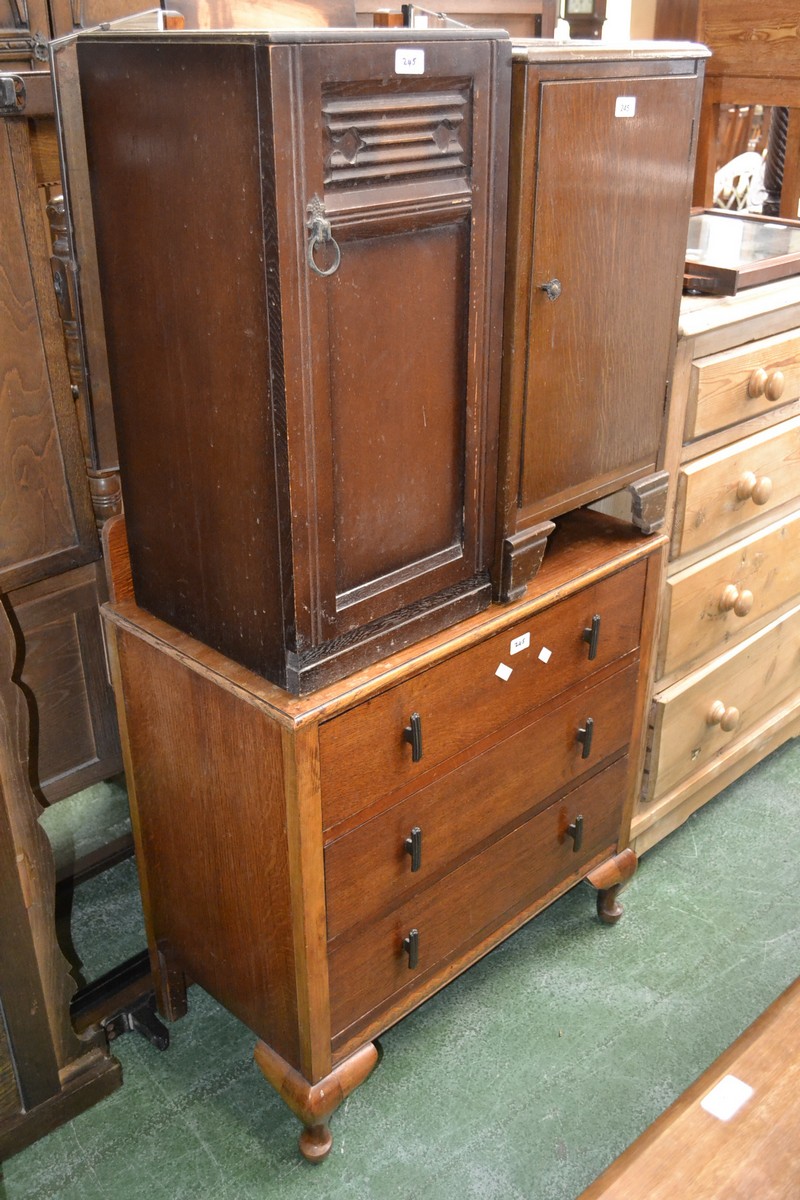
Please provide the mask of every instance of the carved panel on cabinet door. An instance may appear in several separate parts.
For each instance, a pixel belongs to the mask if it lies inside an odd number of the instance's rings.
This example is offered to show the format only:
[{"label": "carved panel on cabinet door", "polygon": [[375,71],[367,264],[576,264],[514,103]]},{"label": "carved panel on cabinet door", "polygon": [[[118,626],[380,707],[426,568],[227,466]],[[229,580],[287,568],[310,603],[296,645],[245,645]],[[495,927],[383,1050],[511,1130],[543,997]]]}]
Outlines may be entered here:
[{"label": "carved panel on cabinet door", "polygon": [[328,137],[325,182],[326,189],[356,183],[368,185],[408,175],[418,179],[456,172],[463,175],[469,163],[471,129],[468,82],[459,87],[448,90],[395,93],[384,91],[368,94],[353,94],[353,88],[328,90],[323,105],[323,117]]}]

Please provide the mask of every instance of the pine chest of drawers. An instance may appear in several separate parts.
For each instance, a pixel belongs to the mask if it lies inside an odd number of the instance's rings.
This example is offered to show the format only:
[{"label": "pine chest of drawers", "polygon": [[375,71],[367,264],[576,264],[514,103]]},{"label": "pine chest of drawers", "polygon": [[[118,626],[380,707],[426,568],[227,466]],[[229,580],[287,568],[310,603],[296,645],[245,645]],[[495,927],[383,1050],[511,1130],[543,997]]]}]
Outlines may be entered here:
[{"label": "pine chest of drawers", "polygon": [[791,280],[743,291],[735,298],[686,298],[683,305],[671,404],[669,450],[674,486],[670,549],[657,642],[655,691],[643,787],[632,827],[635,848],[642,852],[775,747],[800,730],[800,416],[800,282]]},{"label": "pine chest of drawers", "polygon": [[162,1009],[173,1018],[185,1009],[186,977],[206,988],[255,1032],[259,1066],[305,1124],[300,1147],[311,1158],[324,1156],[332,1143],[326,1120],[344,1095],[368,1074],[376,1059],[372,1040],[579,880],[588,877],[598,890],[599,916],[611,922],[620,914],[615,894],[636,865],[627,837],[640,763],[648,660],[664,539],[644,539],[613,518],[587,512],[562,518],[544,565],[523,601],[480,614],[304,699],[291,696],[138,608],[122,586],[105,615],[121,713],[148,936]]}]

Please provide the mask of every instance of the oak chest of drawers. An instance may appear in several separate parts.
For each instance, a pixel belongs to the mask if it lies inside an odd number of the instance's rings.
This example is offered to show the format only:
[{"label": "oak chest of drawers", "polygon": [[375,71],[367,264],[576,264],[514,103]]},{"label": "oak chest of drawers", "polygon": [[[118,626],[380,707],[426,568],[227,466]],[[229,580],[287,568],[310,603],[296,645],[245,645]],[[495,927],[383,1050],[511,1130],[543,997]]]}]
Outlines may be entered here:
[{"label": "oak chest of drawers", "polygon": [[800,728],[800,299],[800,282],[791,280],[743,291],[734,298],[686,298],[683,303],[670,418],[670,458],[675,484],[670,549],[657,642],[655,691],[643,788],[631,830],[635,847],[641,852],[685,820],[694,810]]},{"label": "oak chest of drawers", "polygon": [[563,518],[543,568],[523,601],[473,617],[303,700],[288,694],[139,609],[122,586],[105,614],[120,705],[148,936],[162,1008],[172,1018],[185,1008],[185,977],[202,985],[250,1027],[258,1039],[256,1060],[306,1126],[300,1146],[309,1158],[322,1157],[330,1149],[329,1114],[375,1064],[374,1039],[581,878],[596,885],[600,918],[613,922],[620,912],[615,893],[636,866],[627,836],[640,764],[648,660],[663,541],[634,535],[626,525],[594,512]]}]

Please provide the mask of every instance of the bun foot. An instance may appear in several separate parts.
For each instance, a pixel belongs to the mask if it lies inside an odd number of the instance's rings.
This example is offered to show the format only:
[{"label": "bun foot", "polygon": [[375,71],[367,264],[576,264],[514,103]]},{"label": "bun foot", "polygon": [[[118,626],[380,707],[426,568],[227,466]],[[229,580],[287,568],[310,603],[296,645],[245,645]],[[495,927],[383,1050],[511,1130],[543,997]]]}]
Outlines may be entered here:
[{"label": "bun foot", "polygon": [[304,1129],[299,1138],[299,1148],[306,1160],[312,1163],[321,1162],[329,1153],[334,1142],[328,1124],[318,1124],[308,1128]]},{"label": "bun foot", "polygon": [[619,892],[634,874],[638,865],[638,859],[633,850],[629,848],[603,863],[587,876],[587,881],[597,889],[597,916],[603,924],[614,925],[623,914],[624,910],[617,898]]}]

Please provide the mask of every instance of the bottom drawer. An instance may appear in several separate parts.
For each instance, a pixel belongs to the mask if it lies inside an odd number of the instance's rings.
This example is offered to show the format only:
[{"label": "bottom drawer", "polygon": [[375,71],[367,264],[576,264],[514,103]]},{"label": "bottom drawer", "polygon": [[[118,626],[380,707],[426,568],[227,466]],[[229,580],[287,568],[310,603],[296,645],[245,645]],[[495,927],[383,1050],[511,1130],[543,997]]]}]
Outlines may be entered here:
[{"label": "bottom drawer", "polygon": [[799,605],[767,626],[734,649],[661,692],[655,699],[648,791],[645,799],[649,802],[664,796],[688,777],[716,757],[724,755],[734,742],[781,704],[793,697],[800,688],[800,609]]},{"label": "bottom drawer", "polygon": [[[553,889],[576,882],[585,866],[603,852],[616,850],[625,791],[628,758],[623,758],[410,900],[351,939],[339,938],[329,952],[330,992],[333,1037],[337,1036],[401,990],[411,988],[432,970],[506,918],[530,906]],[[411,969],[404,941],[416,929],[417,965]],[[566,829],[580,817],[582,826],[582,842],[578,851]]]}]

